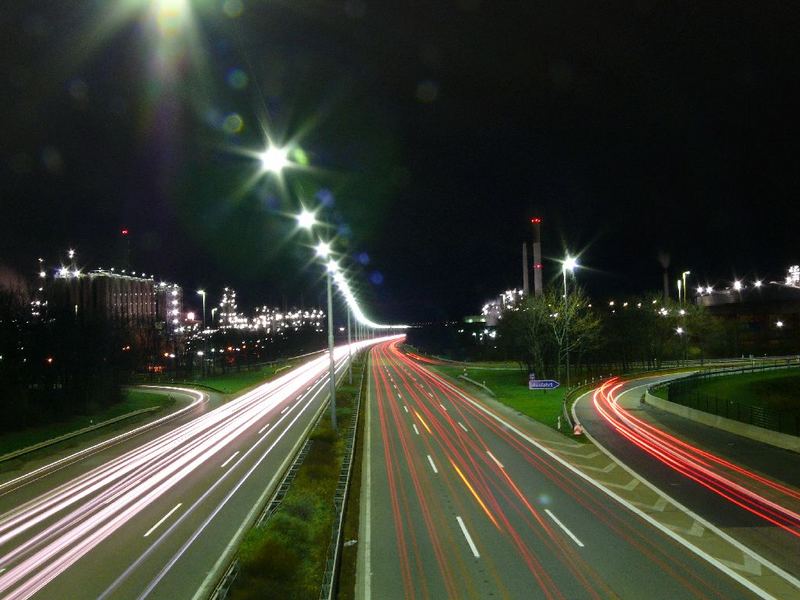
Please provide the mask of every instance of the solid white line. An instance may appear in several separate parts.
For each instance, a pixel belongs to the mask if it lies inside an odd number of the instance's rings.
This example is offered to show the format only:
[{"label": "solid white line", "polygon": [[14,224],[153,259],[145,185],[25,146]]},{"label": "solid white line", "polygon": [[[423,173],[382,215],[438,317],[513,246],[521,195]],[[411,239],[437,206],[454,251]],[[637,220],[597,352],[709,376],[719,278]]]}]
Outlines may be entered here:
[{"label": "solid white line", "polygon": [[440,405],[444,411],[447,411],[447,409],[441,402]]},{"label": "solid white line", "polygon": [[492,460],[500,467],[498,468],[504,469],[504,467],[502,463],[490,452],[492,451],[487,450],[487,453]]},{"label": "solid white line", "polygon": [[145,533],[143,537],[147,537],[156,529],[177,510],[178,510],[183,503],[179,503],[165,515],[153,526]]},{"label": "solid white line", "polygon": [[416,425],[417,424],[412,424],[412,426],[414,430],[417,435],[420,435],[420,433]]},{"label": "solid white line", "polygon": [[221,468],[223,468],[240,453],[239,452],[238,450],[232,454],[221,466]]},{"label": "solid white line", "polygon": [[270,423],[268,423],[258,431],[258,434],[260,434],[264,432],[270,425]]},{"label": "solid white line", "polygon": [[464,432],[468,432],[468,429],[460,422],[458,422],[458,424]]},{"label": "solid white line", "polygon": [[475,558],[480,558],[480,555],[469,533],[466,528],[464,523],[461,517],[457,516],[456,518],[462,531],[473,554]]},{"label": "solid white line", "polygon": [[408,407],[406,406],[408,405],[404,405],[405,412],[408,413],[409,411]]},{"label": "solid white line", "polygon": [[427,458],[434,473],[438,475],[438,471],[431,456],[427,454]]},{"label": "solid white line", "polygon": [[584,544],[563,524],[549,509],[545,509],[545,511],[551,518],[579,547],[584,547]]},{"label": "solid white line", "polygon": [[368,379],[367,384],[367,393],[366,410],[364,427],[366,431],[366,436],[364,450],[364,455],[366,463],[365,468],[365,482],[366,490],[364,540],[364,581],[365,599],[371,600],[371,400],[371,374],[365,373]]}]

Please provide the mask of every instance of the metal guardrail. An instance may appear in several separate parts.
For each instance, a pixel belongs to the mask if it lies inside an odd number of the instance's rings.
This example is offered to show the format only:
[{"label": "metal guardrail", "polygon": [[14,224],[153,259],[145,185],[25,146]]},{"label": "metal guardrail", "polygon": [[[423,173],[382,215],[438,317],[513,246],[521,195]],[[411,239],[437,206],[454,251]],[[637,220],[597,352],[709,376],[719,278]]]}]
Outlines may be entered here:
[{"label": "metal guardrail", "polygon": [[350,424],[345,439],[345,449],[337,487],[334,496],[334,504],[335,516],[337,525],[332,533],[331,541],[326,557],[326,567],[320,593],[319,600],[332,600],[336,587],[338,577],[345,509],[352,471],[354,450],[360,412],[362,391],[367,362],[365,357],[359,382],[358,391],[354,400],[354,406]]},{"label": "metal guardrail", "polygon": [[741,403],[734,400],[703,392],[697,388],[698,384],[714,378],[780,370],[800,368],[800,361],[796,358],[786,358],[773,363],[700,372],[678,379],[653,385],[648,388],[650,395],[665,389],[668,401],[694,409],[778,432],[796,436],[800,435],[800,410],[778,410],[767,407]]}]

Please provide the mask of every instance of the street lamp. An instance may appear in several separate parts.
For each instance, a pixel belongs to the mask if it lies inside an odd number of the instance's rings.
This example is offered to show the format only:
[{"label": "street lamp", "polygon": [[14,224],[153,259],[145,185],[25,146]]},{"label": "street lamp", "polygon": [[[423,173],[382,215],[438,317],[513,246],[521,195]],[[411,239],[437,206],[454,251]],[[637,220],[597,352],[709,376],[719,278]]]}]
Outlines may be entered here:
[{"label": "street lamp", "polygon": [[204,330],[206,326],[206,292],[201,289],[196,292],[202,297],[202,313],[203,317],[202,318],[203,326]]},{"label": "street lamp", "polygon": [[567,306],[568,295],[567,284],[567,271],[574,275],[574,271],[578,266],[577,259],[568,254],[562,264],[562,272],[564,295],[565,332],[566,362],[566,379],[567,391],[570,387],[570,364],[569,341],[569,310]]},{"label": "street lamp", "polygon": [[297,219],[298,225],[301,229],[311,230],[315,224],[317,224],[315,213],[304,208],[303,208],[301,212],[294,217]]},{"label": "street lamp", "polygon": [[683,302],[685,305],[687,298],[687,291],[688,291],[686,279],[687,275],[691,274],[691,271],[686,271],[682,272],[682,276],[683,298]]},{"label": "street lamp", "polygon": [[[328,333],[329,369],[330,401],[330,413],[331,425],[334,431],[337,430],[336,407],[336,391],[335,372],[333,319],[332,284],[332,275],[338,271],[338,265],[334,259],[330,258],[326,266],[327,309],[328,311]],[[324,258],[329,256],[330,252],[330,244],[321,241],[317,248],[317,254]]]},{"label": "street lamp", "polygon": [[287,148],[283,148],[270,144],[267,148],[258,155],[261,165],[262,171],[276,174],[280,174],[285,167],[289,166],[290,162],[288,158],[289,151]]}]

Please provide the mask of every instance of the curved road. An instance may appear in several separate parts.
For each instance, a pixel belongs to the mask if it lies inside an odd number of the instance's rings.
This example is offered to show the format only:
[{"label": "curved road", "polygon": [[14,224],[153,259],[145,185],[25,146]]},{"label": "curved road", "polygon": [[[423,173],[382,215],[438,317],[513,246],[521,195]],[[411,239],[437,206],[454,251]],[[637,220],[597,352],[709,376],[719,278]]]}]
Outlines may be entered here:
[{"label": "curved road", "polygon": [[[59,463],[0,485],[0,597],[5,599],[38,598],[58,599],[135,598],[197,598],[207,595],[236,545],[236,540],[256,516],[328,399],[327,353],[211,411],[200,402],[178,418]],[[343,373],[348,359],[347,346],[336,348],[337,373]],[[354,350],[364,349],[378,340],[354,343]]]}]

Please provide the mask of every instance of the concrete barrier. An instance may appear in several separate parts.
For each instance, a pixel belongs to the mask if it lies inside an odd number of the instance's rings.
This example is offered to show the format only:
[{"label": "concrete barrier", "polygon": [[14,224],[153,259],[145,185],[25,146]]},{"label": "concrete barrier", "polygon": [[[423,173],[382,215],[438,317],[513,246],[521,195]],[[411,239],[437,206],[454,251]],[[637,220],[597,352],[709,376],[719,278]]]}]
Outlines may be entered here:
[{"label": "concrete barrier", "polygon": [[716,428],[774,446],[800,453],[800,437],[789,435],[716,415],[675,403],[653,395],[648,391],[645,396],[645,402],[664,411]]}]

